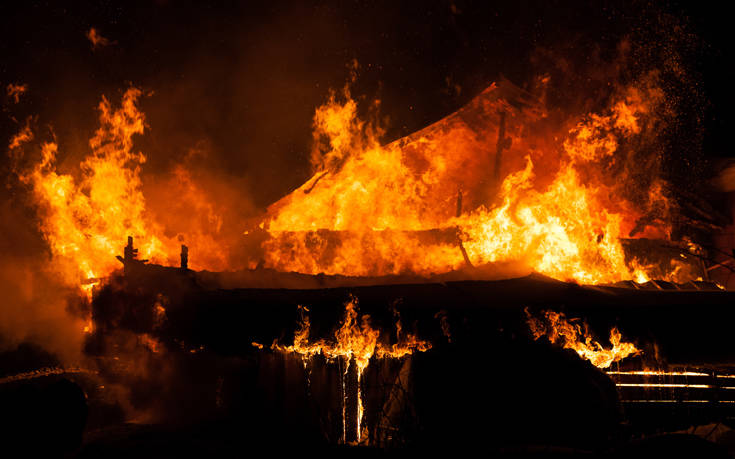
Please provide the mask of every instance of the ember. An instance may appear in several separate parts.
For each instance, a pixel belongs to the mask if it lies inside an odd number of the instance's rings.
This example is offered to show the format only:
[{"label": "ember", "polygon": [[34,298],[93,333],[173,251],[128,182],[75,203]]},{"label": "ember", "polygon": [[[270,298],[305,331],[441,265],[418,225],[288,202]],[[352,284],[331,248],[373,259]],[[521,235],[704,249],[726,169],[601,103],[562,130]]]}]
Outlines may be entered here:
[{"label": "ember", "polygon": [[[300,188],[270,207],[265,227],[272,237],[265,243],[267,262],[277,269],[311,273],[323,272],[365,276],[414,272],[422,274],[452,271],[466,264],[476,265],[507,261],[518,262],[558,279],[589,283],[614,282],[627,279],[648,280],[644,267],[627,264],[619,238],[634,232],[639,236],[670,233],[667,217],[633,231],[647,207],[671,207],[657,182],[653,183],[646,208],[639,210],[621,194],[630,179],[623,174],[614,188],[605,175],[611,158],[626,154],[618,151],[621,142],[632,142],[654,126],[653,116],[664,97],[659,89],[630,87],[602,114],[588,113],[569,132],[536,131],[548,109],[508,81],[490,86],[464,108],[421,131],[387,145],[381,145],[374,130],[356,118],[355,104],[345,89],[345,103],[334,99],[317,110],[314,120],[317,133],[329,139],[323,151],[316,151],[317,173]],[[488,149],[505,138],[510,150],[504,154],[502,170],[507,173],[496,191],[487,179],[492,170]],[[451,240],[430,244],[422,243],[419,233],[438,229],[448,231],[456,228],[461,244]],[[534,172],[534,159],[547,162],[558,149],[565,152],[553,165],[544,164],[543,171],[558,167],[556,174],[538,178]],[[324,231],[337,232],[332,247]],[[462,202],[475,204],[463,213]],[[579,172],[583,169],[587,183],[583,183]]]}]

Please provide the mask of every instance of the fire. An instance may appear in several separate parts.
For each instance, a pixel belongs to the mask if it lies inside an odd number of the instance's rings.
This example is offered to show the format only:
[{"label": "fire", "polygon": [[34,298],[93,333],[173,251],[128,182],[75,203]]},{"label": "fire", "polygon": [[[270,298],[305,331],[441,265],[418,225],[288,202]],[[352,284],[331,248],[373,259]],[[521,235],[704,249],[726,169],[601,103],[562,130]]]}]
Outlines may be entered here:
[{"label": "fire", "polygon": [[[624,198],[625,175],[610,179],[604,170],[622,161],[621,145],[645,133],[648,119],[663,98],[658,90],[629,88],[600,113],[587,114],[564,131],[539,124],[546,116],[545,108],[528,94],[506,82],[491,86],[463,109],[413,135],[382,146],[378,140],[381,130],[357,118],[357,106],[345,89],[343,104],[333,95],[328,103],[317,110],[314,120],[313,177],[300,188],[271,206],[262,226],[270,236],[263,244],[266,265],[284,271],[367,276],[408,273],[427,275],[500,262],[516,263],[560,280],[593,283],[651,279],[649,268],[626,258],[619,239],[633,235],[668,234],[669,201],[663,183],[654,179],[638,206]],[[56,164],[59,146],[52,141],[41,145],[41,160],[21,177],[30,185],[40,209],[41,229],[66,280],[88,293],[118,266],[115,257],[128,236],[133,236],[141,258],[163,264],[176,264],[182,241],[196,254],[191,268],[227,269],[227,247],[214,236],[224,230],[223,219],[187,169],[180,165],[174,169],[169,193],[161,190],[159,200],[176,196],[178,213],[196,212],[199,224],[187,228],[181,216],[160,220],[151,211],[142,192],[141,170],[147,158],[133,148],[133,139],[146,131],[145,116],[136,106],[142,91],[130,88],[117,108],[105,97],[99,105],[100,127],[90,142],[92,153],[83,160],[76,175],[59,173]],[[17,151],[34,138],[28,125],[11,140],[11,151]],[[172,224],[188,234],[170,235]],[[172,211],[157,205],[158,213]]]},{"label": "fire", "polygon": [[492,262],[509,259],[520,259],[531,265],[539,272],[558,279],[590,283],[596,283],[616,281],[629,277],[629,270],[625,263],[623,250],[618,239],[621,235],[622,217],[600,208],[594,197],[596,191],[582,184],[574,168],[564,165],[552,184],[543,193],[528,189],[533,180],[533,162],[527,157],[527,165],[523,170],[508,176],[501,187],[502,205],[491,210],[483,208],[461,220],[459,225],[463,232],[464,246],[472,259],[481,262]]},{"label": "fire", "polygon": [[[345,365],[342,382],[343,394],[347,383],[346,379],[353,360],[357,370],[357,396],[358,410],[356,422],[357,430],[357,443],[361,441],[362,433],[361,424],[364,412],[360,383],[365,370],[374,356],[378,358],[401,358],[416,351],[424,352],[431,348],[430,343],[420,340],[413,334],[404,332],[400,320],[396,321],[396,343],[388,346],[379,341],[380,331],[370,326],[370,315],[359,315],[357,298],[352,297],[345,305],[345,316],[339,329],[335,332],[333,340],[320,340],[313,342],[309,341],[310,323],[307,307],[299,306],[301,313],[300,323],[294,335],[293,345],[284,346],[274,342],[271,349],[300,356],[306,368],[311,357],[320,353],[330,361],[341,360]],[[346,427],[345,403],[343,400],[343,431]],[[252,343],[255,348],[262,349],[262,344]]]},{"label": "fire", "polygon": [[622,335],[616,326],[611,329],[609,340],[612,348],[605,348],[590,335],[586,325],[582,326],[569,322],[563,314],[548,310],[543,312],[543,317],[539,318],[532,316],[526,308],[527,321],[532,334],[535,340],[545,336],[552,343],[558,343],[564,348],[574,350],[581,357],[588,360],[598,368],[608,368],[613,363],[632,355],[642,353],[633,343],[622,341]]},{"label": "fire", "polygon": [[124,94],[121,107],[115,109],[105,97],[99,105],[100,127],[89,143],[93,152],[80,164],[81,179],[77,181],[70,175],[57,173],[55,164],[59,145],[50,142],[42,145],[42,160],[23,178],[30,184],[40,207],[41,230],[66,280],[71,284],[84,283],[83,290],[89,290],[92,284],[88,281],[108,275],[119,266],[114,256],[120,252],[121,241],[125,241],[130,234],[135,236],[142,258],[163,261],[168,258],[163,242],[153,235],[154,227],[145,219],[145,201],[141,191],[140,168],[145,161],[145,155],[133,151],[133,136],[143,134],[145,127],[144,115],[135,107],[141,92],[136,89],[130,89]]},{"label": "fire", "polygon": [[505,82],[487,89],[466,107],[418,133],[385,145],[378,143],[378,130],[357,119],[355,103],[346,91],[342,105],[333,98],[317,111],[314,119],[315,137],[320,140],[311,160],[316,172],[303,186],[270,207],[264,226],[271,236],[264,244],[267,264],[281,270],[318,274],[377,275],[412,273],[427,275],[495,262],[516,262],[556,279],[588,283],[601,283],[647,278],[641,266],[629,266],[619,239],[634,234],[652,236],[667,233],[670,207],[663,187],[655,180],[648,191],[648,200],[637,205],[625,198],[626,175],[611,177],[607,170],[624,162],[623,144],[643,134],[663,96],[657,88],[629,88],[611,102],[608,109],[585,116],[568,128],[541,129],[545,111],[529,95]]},{"label": "fire", "polygon": [[[163,264],[175,264],[179,256],[181,242],[185,241],[194,250],[200,249],[207,264],[194,263],[195,267],[220,266],[225,256],[213,241],[211,234],[198,233],[168,238],[164,229],[148,211],[142,190],[141,169],[147,158],[134,149],[134,137],[144,133],[146,126],[144,114],[136,106],[143,92],[131,87],[124,94],[119,108],[103,97],[98,109],[100,125],[90,143],[91,153],[81,162],[77,176],[59,173],[56,163],[59,147],[54,141],[41,144],[41,159],[29,170],[20,172],[21,179],[30,186],[38,208],[40,229],[54,257],[55,267],[69,285],[77,285],[83,293],[90,296],[95,285],[121,266],[114,257],[121,253],[127,237],[133,235],[140,258]],[[195,209],[205,207],[197,190],[183,171],[178,170],[174,172],[180,179],[180,196],[183,201],[195,203]],[[11,140],[10,150],[17,151],[33,139],[33,132],[27,126]]]}]

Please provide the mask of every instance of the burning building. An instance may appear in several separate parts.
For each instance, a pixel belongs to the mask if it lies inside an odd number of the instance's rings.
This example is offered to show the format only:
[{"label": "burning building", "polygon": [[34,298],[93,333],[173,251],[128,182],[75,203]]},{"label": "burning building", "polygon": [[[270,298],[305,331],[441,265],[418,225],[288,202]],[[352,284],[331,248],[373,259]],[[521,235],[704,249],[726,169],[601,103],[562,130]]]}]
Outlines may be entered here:
[{"label": "burning building", "polygon": [[[92,455],[134,444],[141,434],[162,442],[200,436],[207,452],[225,453],[242,448],[237,439],[289,449],[283,442],[326,451],[410,452],[436,450],[467,452],[480,446],[502,454],[552,448],[558,452],[623,452],[679,442],[671,433],[710,424],[727,436],[735,402],[729,332],[733,296],[723,272],[732,266],[711,240],[729,224],[721,210],[675,185],[664,156],[678,120],[671,88],[661,69],[621,70],[585,103],[560,105],[552,71],[520,85],[498,76],[457,108],[405,135],[388,136],[378,101],[353,96],[358,63],[349,61],[350,84],[331,92],[313,115],[309,176],[302,184],[233,226],[225,217],[229,191],[184,162],[173,167],[168,178],[146,179],[144,172],[151,159],[136,143],[145,132],[156,129],[142,109],[147,93],[130,86],[119,97],[103,96],[97,107],[98,122],[84,154],[69,153],[55,136],[44,136],[33,117],[20,121],[8,144],[15,184],[27,196],[45,251],[46,269],[81,335],[74,366],[32,347],[6,357],[43,363],[0,374],[2,400],[12,400],[7,431],[26,442],[32,438],[34,417],[23,413],[31,405],[46,418],[40,432],[55,432],[58,448]],[[119,44],[92,27],[87,34],[93,53],[106,53]],[[17,105],[29,86],[14,83],[8,90],[8,99]],[[687,446],[702,452],[711,445],[686,436]],[[631,50],[624,42],[612,68]]]}]

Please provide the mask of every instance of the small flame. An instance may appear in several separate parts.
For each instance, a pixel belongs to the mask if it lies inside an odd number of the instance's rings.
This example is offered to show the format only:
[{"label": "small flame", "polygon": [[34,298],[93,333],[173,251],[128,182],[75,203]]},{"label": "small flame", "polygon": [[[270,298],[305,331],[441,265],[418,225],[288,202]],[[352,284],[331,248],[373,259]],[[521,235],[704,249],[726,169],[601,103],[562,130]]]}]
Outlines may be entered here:
[{"label": "small flame", "polygon": [[611,328],[609,341],[612,347],[606,348],[592,338],[586,326],[570,323],[563,314],[548,310],[542,313],[543,317],[539,318],[532,316],[526,308],[527,321],[532,334],[535,340],[545,336],[552,343],[559,343],[563,348],[575,350],[583,358],[589,361],[598,368],[608,368],[613,363],[632,355],[642,353],[633,343],[623,342],[621,332],[615,327]]},{"label": "small flame", "polygon": [[[294,335],[294,344],[285,347],[274,342],[271,348],[278,351],[300,355],[306,368],[312,355],[323,354],[330,362],[341,358],[346,364],[342,379],[343,393],[346,386],[346,379],[350,366],[354,360],[357,370],[357,394],[358,412],[356,421],[357,433],[357,442],[360,443],[363,434],[361,425],[364,409],[360,384],[362,376],[372,357],[399,359],[416,351],[425,352],[431,348],[430,343],[420,340],[413,334],[404,332],[400,320],[396,322],[397,342],[389,346],[379,342],[380,331],[371,326],[369,315],[359,315],[357,298],[352,297],[345,305],[345,315],[341,326],[335,333],[333,341],[321,340],[309,342],[310,324],[307,307],[299,306],[302,317]],[[343,427],[345,422],[345,404],[343,400]],[[252,343],[254,347],[259,348],[258,343]]]},{"label": "small flame", "polygon": [[142,92],[136,89],[129,89],[125,94],[120,108],[114,109],[105,97],[99,105],[101,126],[90,141],[93,152],[81,165],[83,176],[77,183],[72,176],[57,173],[54,164],[58,149],[56,142],[42,144],[42,159],[23,179],[31,185],[40,207],[41,230],[58,262],[58,266],[68,283],[72,285],[82,279],[83,290],[90,295],[92,284],[88,280],[107,275],[119,266],[114,256],[120,252],[122,242],[130,235],[135,235],[143,258],[166,260],[162,242],[152,234],[151,225],[144,219],[145,205],[139,175],[140,165],[145,162],[145,156],[132,150],[132,136],[143,133],[145,125],[143,114],[137,110],[136,103]]}]

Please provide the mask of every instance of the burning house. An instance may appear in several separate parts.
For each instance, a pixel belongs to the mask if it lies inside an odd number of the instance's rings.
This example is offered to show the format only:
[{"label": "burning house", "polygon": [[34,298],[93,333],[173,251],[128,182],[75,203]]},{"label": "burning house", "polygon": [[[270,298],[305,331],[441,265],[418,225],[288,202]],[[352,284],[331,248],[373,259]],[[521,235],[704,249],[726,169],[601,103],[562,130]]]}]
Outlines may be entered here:
[{"label": "burning house", "polygon": [[[680,189],[665,160],[680,118],[665,71],[628,65],[631,44],[623,43],[611,65],[618,73],[582,103],[562,105],[553,71],[519,83],[497,75],[459,105],[411,131],[392,136],[379,116],[380,102],[353,95],[359,62],[349,61],[349,84],[329,92],[312,117],[308,178],[232,226],[225,209],[231,191],[200,168],[177,163],[165,178],[143,175],[151,157],[136,142],[157,128],[143,110],[146,91],[130,86],[117,97],[103,96],[97,106],[97,123],[84,154],[69,153],[56,135],[44,136],[33,116],[18,122],[8,149],[14,185],[27,199],[44,252],[43,273],[54,281],[40,287],[60,298],[78,336],[72,358],[61,358],[39,346],[26,345],[0,353],[0,399],[7,408],[3,433],[16,444],[31,443],[36,435],[49,436],[48,453],[68,452],[87,458],[112,452],[149,455],[161,451],[223,455],[254,445],[284,452],[297,449],[377,455],[437,451],[467,453],[480,447],[493,453],[630,454],[675,450],[717,455],[731,434],[735,412],[735,372],[729,330],[734,314],[730,255],[721,239],[732,217],[699,194]],[[118,45],[93,27],[86,34],[94,54]],[[17,105],[27,86],[7,86],[8,99]]]}]

